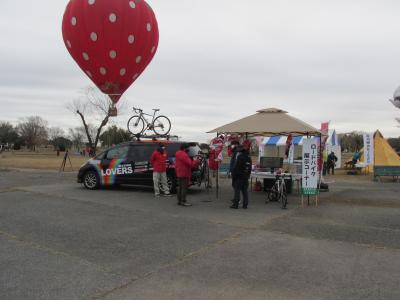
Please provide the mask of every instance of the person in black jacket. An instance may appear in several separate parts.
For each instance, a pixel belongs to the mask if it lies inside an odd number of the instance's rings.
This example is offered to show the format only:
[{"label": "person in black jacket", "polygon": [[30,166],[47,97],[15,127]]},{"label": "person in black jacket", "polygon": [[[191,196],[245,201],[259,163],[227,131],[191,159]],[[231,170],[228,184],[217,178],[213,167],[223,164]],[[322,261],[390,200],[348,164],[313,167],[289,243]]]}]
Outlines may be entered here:
[{"label": "person in black jacket", "polygon": [[338,160],[338,159],[333,151],[328,155],[327,162],[327,171],[329,176],[331,172],[332,175],[334,175],[334,171],[336,163]]},{"label": "person in black jacket", "polygon": [[[232,155],[230,160],[229,173],[232,176],[233,170],[235,166],[238,153],[238,146],[241,144],[237,141],[232,141],[231,146],[230,146],[232,149]],[[232,186],[233,188],[234,186],[234,182],[232,177]]]},{"label": "person in black jacket", "polygon": [[234,199],[233,203],[230,207],[234,209],[238,209],[239,204],[240,200],[240,192],[243,196],[243,208],[247,210],[248,204],[248,194],[249,180],[251,172],[252,162],[250,157],[248,151],[241,146],[237,147],[238,154],[236,160],[235,166],[233,168],[232,173],[232,177],[234,185]]}]

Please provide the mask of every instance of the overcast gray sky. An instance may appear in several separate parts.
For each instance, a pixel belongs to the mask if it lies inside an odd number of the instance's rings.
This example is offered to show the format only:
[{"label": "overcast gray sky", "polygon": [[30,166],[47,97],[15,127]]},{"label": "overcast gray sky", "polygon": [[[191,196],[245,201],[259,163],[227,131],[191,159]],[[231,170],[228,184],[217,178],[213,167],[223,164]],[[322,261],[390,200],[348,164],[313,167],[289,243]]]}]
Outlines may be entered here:
[{"label": "overcast gray sky", "polygon": [[[159,49],[152,63],[122,98],[127,108],[134,105],[149,111],[156,106],[173,121],[173,132],[188,139],[207,139],[206,131],[250,114],[261,108],[278,107],[318,128],[321,122],[330,120],[338,132],[381,130],[385,136],[400,136],[400,128],[396,127],[395,117],[400,117],[400,111],[387,101],[400,83],[400,22],[398,17],[400,1],[380,0],[335,0],[251,0],[247,1],[231,0],[204,1],[196,0],[148,0],[155,12],[159,23],[160,37]],[[80,121],[65,108],[67,103],[79,96],[79,91],[91,83],[71,58],[63,43],[61,31],[62,16],[68,0],[21,1],[0,0],[0,119],[16,123],[21,116],[38,115],[48,120],[51,126],[70,127],[77,126]],[[129,111],[112,121],[125,127]]]}]

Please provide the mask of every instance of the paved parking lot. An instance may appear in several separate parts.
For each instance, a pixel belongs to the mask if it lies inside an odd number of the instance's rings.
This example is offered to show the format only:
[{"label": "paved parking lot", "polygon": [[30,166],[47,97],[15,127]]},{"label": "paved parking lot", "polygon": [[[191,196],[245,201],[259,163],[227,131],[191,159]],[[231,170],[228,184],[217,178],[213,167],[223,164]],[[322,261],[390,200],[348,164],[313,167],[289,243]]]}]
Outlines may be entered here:
[{"label": "paved parking lot", "polygon": [[264,193],[252,193],[249,210],[232,210],[228,208],[231,192],[228,181],[223,181],[220,198],[216,200],[214,191],[207,193],[195,187],[188,196],[194,207],[177,207],[175,198],[154,198],[151,190],[127,187],[94,191],[87,191],[75,182],[75,174],[50,172],[0,171],[0,299],[268,299],[400,299],[400,291],[400,184],[337,179],[330,185],[331,191],[322,195],[320,207],[299,207],[299,197],[289,197],[289,210],[281,210],[277,203],[264,204]]}]

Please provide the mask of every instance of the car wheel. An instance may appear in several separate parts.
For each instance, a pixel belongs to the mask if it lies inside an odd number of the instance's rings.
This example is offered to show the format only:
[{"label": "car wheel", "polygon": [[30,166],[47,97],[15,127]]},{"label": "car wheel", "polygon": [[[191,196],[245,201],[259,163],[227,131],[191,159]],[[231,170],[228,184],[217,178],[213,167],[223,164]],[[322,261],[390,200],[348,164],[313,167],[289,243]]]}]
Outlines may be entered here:
[{"label": "car wheel", "polygon": [[89,171],[87,172],[86,172],[83,179],[83,183],[86,188],[90,190],[94,190],[99,188],[100,184],[98,176],[95,171]]},{"label": "car wheel", "polygon": [[172,175],[167,175],[167,182],[170,192],[170,193],[175,194],[177,191],[177,182],[176,178]]}]

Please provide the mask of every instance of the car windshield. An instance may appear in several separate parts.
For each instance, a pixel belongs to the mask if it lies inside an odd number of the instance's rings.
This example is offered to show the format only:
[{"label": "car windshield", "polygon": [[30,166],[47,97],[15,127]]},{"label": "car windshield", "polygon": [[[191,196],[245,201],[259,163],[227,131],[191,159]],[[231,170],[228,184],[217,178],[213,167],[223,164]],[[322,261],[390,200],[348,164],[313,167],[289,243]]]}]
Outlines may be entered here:
[{"label": "car windshield", "polygon": [[199,154],[200,151],[201,153],[201,150],[199,146],[197,145],[192,145],[194,146],[190,146],[189,149],[189,156],[193,157]]},{"label": "car windshield", "polygon": [[[176,152],[179,150],[182,143],[172,143],[166,145],[166,149],[169,157],[174,157]],[[189,148],[189,156],[193,157],[199,154],[199,151],[201,151],[200,147],[195,143],[189,143],[190,147]]]},{"label": "car windshield", "polygon": [[104,158],[105,152],[105,151],[101,153],[94,157],[95,160],[102,160]]}]

